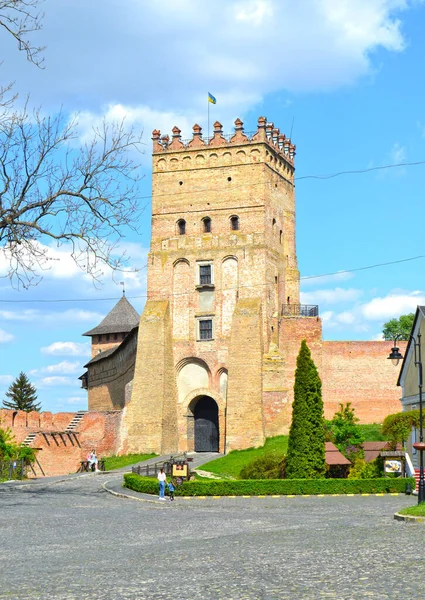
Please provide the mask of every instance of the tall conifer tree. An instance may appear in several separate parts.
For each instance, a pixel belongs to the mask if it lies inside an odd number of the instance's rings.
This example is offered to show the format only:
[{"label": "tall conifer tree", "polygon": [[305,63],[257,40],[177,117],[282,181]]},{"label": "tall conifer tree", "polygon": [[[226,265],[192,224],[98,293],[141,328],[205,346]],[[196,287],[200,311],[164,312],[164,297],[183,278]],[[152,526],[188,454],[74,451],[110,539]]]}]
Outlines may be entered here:
[{"label": "tall conifer tree", "polygon": [[289,435],[288,450],[286,462],[286,477],[290,479],[301,479],[320,478],[324,477],[326,471],[323,405],[321,390],[321,381],[305,340],[303,339],[297,361],[294,389],[294,400],[292,408],[292,422]]},{"label": "tall conifer tree", "polygon": [[8,409],[21,410],[28,412],[33,411],[40,411],[41,403],[36,403],[37,397],[37,392],[35,387],[30,382],[27,376],[24,372],[21,372],[14,382],[9,386],[8,390],[5,394],[9,401],[3,399],[3,407]]}]

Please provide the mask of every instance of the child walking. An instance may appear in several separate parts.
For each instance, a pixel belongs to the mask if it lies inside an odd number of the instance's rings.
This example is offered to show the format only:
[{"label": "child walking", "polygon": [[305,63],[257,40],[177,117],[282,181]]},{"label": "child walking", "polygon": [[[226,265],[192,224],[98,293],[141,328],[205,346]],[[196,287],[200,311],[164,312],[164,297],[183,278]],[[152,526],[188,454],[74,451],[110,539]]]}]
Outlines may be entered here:
[{"label": "child walking", "polygon": [[175,480],[173,478],[168,485],[169,497],[170,501],[174,501],[175,484]]}]

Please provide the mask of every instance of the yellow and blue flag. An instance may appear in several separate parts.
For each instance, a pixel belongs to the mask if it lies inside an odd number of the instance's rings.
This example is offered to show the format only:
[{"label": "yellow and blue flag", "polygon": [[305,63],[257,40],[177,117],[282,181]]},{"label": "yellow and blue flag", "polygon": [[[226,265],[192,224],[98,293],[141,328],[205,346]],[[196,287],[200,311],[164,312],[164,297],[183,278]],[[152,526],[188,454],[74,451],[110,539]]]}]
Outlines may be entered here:
[{"label": "yellow and blue flag", "polygon": [[216,104],[216,102],[217,102],[215,97],[210,93],[208,93],[208,102],[213,103],[211,104]]}]

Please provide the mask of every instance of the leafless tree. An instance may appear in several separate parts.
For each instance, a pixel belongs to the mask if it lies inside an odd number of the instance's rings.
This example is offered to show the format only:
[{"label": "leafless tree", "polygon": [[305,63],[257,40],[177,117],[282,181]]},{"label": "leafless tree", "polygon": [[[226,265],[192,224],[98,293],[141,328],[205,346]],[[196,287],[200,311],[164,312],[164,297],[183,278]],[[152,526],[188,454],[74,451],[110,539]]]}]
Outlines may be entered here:
[{"label": "leafless tree", "polygon": [[41,29],[44,15],[39,8],[42,4],[44,0],[0,0],[0,26],[10,34],[14,38],[17,43],[19,50],[24,52],[28,60],[41,68],[44,60],[42,54],[44,48],[35,44],[31,38],[31,34]]},{"label": "leafless tree", "polygon": [[139,166],[135,159],[141,148],[141,138],[132,130],[126,129],[125,123],[111,124],[105,123],[94,129],[92,142],[78,145],[76,120],[68,121],[60,114],[53,118],[41,116],[40,112],[31,113],[25,109],[10,115],[0,123],[0,259],[13,285],[26,287],[40,282],[40,271],[49,267],[49,248],[45,242],[68,243],[72,248],[72,255],[77,264],[96,279],[102,275],[102,265],[107,265],[116,270],[125,266],[124,256],[116,256],[116,246],[127,228],[135,229],[139,212],[138,198]]},{"label": "leafless tree", "polygon": [[[96,280],[102,276],[102,266],[106,265],[117,271],[125,265],[125,255],[117,253],[116,246],[127,228],[135,229],[139,212],[138,201],[139,166],[135,160],[136,153],[141,151],[141,138],[131,129],[127,129],[124,122],[117,124],[104,123],[93,130],[93,139],[90,143],[78,144],[77,119],[67,120],[62,113],[51,118],[43,116],[41,111],[30,112],[26,105],[22,111],[15,108],[15,99],[10,85],[0,88],[0,273],[10,278],[13,285],[27,287],[40,281],[42,271],[49,268],[52,258],[49,243],[68,244],[75,262]],[[26,54],[27,60],[42,68],[44,48],[36,45],[31,34],[41,29],[43,16],[39,9],[44,0],[0,0],[0,32],[5,30],[18,44],[18,48]]]}]

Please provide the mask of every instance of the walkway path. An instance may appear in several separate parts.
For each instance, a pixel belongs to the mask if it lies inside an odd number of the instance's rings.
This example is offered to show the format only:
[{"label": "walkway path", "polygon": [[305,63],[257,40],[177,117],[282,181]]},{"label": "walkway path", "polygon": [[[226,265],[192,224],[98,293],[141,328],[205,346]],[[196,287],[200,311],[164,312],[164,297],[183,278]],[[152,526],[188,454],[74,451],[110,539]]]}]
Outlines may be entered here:
[{"label": "walkway path", "polygon": [[0,485],[0,524],[2,535],[0,598],[51,600],[91,599],[95,600],[264,600],[333,598],[340,600],[365,599],[394,600],[407,597],[423,597],[425,569],[422,550],[425,527],[393,521],[393,514],[399,508],[413,504],[415,500],[407,496],[261,498],[209,499],[156,504],[121,499],[106,493],[101,485],[110,478],[119,482],[122,474],[93,475],[87,474],[61,481],[39,481],[27,484],[15,483]]}]

